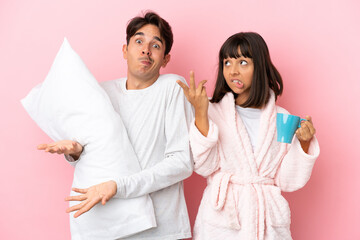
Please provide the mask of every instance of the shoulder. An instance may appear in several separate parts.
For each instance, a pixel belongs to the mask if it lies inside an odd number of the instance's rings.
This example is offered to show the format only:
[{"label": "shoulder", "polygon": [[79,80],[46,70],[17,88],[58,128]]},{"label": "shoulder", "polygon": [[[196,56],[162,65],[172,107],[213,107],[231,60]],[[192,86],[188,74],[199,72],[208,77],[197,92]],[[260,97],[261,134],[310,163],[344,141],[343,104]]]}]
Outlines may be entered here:
[{"label": "shoulder", "polygon": [[276,109],[277,113],[281,113],[290,114],[287,110],[277,105],[276,104]]},{"label": "shoulder", "polygon": [[156,86],[157,90],[155,91],[161,91],[161,93],[166,93],[167,97],[173,98],[171,97],[181,95],[183,94],[183,91],[179,84],[176,82],[179,80],[186,84],[187,84],[185,80],[182,76],[174,74],[164,74],[160,75],[157,81]]},{"label": "shoulder", "polygon": [[121,87],[124,83],[126,80],[126,78],[122,78],[113,80],[105,81],[99,83],[102,88],[106,91],[109,96],[112,96],[113,94],[117,94],[121,91]]},{"label": "shoulder", "polygon": [[175,82],[178,80],[182,81],[182,82],[186,83],[185,78],[181,76],[176,74],[161,74],[158,79],[158,84],[162,86],[173,87],[179,87],[179,85]]},{"label": "shoulder", "polygon": [[125,81],[127,79],[125,78],[118,78],[120,79],[109,80],[101,82],[98,83],[104,88],[112,87],[120,84],[120,83]]}]

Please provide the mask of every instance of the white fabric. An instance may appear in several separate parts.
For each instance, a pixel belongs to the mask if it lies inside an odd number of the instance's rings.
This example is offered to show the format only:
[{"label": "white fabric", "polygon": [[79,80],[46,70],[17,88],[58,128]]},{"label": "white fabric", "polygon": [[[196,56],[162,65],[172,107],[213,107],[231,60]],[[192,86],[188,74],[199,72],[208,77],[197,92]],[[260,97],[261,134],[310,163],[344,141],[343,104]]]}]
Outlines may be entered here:
[{"label": "white fabric", "polygon": [[245,126],[249,136],[253,150],[254,152],[256,147],[257,143],[260,125],[261,111],[261,109],[251,108],[244,108],[237,105],[236,106],[236,110],[239,115],[240,115],[241,119]]},{"label": "white fabric", "polygon": [[183,185],[181,181],[191,175],[193,168],[193,163],[190,157],[188,137],[188,129],[193,115],[191,106],[185,98],[182,90],[175,80],[185,81],[181,76],[170,74],[161,75],[156,82],[147,88],[139,90],[126,90],[126,78],[100,83],[108,94],[116,111],[120,114],[128,133],[129,138],[139,160],[142,171],[129,176],[118,179],[118,191],[116,198],[132,198],[142,196],[149,193],[153,201],[156,217],[157,227],[145,231],[124,239],[144,239],[169,240],[191,238],[191,231],[183,189]]},{"label": "white fabric", "polygon": [[[120,176],[125,176],[133,174],[141,170],[139,163],[131,145],[120,117],[114,110],[107,94],[99,85],[80,58],[72,49],[67,40],[65,39],[44,82],[36,87],[22,100],[22,104],[33,119],[54,141],[66,139],[72,139],[86,147],[81,156],[81,161],[76,165],[73,182],[73,187],[83,188],[112,179],[116,180]],[[104,207],[100,204],[85,214],[75,219],[71,213],[70,222],[72,239],[113,239],[130,235],[156,226],[154,211],[149,195],[145,195],[130,200],[120,199],[115,199],[109,202]],[[74,205],[78,202],[74,202],[69,205]],[[71,195],[76,195],[72,191]]]}]

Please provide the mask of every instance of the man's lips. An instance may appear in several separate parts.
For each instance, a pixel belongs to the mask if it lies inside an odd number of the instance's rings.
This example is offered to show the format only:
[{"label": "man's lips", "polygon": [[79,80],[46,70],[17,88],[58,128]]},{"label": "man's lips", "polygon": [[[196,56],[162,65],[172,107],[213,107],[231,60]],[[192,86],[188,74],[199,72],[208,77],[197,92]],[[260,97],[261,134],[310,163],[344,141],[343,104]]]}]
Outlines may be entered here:
[{"label": "man's lips", "polygon": [[140,62],[145,65],[148,66],[152,64],[153,60],[148,58],[143,58],[139,59]]}]

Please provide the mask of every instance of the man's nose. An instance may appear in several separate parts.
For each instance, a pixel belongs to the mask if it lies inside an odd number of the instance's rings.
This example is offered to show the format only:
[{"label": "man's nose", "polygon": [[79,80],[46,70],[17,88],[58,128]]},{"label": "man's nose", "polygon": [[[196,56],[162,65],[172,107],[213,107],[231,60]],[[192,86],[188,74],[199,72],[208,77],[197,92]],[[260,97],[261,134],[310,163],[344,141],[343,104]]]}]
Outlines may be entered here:
[{"label": "man's nose", "polygon": [[151,51],[150,53],[149,47],[148,49],[147,47],[143,49],[142,52],[143,55],[151,56]]}]

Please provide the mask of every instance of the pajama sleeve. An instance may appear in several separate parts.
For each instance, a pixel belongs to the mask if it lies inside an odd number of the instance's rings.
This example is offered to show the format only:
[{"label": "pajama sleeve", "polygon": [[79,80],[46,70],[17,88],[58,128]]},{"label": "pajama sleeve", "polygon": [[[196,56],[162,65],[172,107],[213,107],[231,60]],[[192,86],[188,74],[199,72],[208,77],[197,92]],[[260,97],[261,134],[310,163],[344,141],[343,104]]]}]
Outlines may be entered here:
[{"label": "pajama sleeve", "polygon": [[64,154],[64,156],[66,160],[71,166],[75,167],[78,161],[79,161],[81,157],[80,155],[79,159],[75,160],[74,158],[69,155]]},{"label": "pajama sleeve", "polygon": [[304,152],[299,141],[295,135],[289,150],[285,156],[278,170],[275,180],[276,185],[278,185],[282,191],[289,192],[295,191],[303,187],[307,183],[310,178],[314,164],[316,160],[320,153],[320,150],[318,142],[315,135],[311,141],[308,153]]},{"label": "pajama sleeve", "polygon": [[157,191],[177,183],[183,180],[191,175],[193,171],[193,163],[190,152],[189,139],[189,126],[193,116],[191,105],[187,101],[181,88],[174,82],[175,84],[168,94],[170,94],[169,101],[166,108],[165,131],[166,141],[166,147],[164,157],[158,163],[151,167],[129,176],[121,177],[117,180],[117,193],[114,197],[123,198],[133,198]]},{"label": "pajama sleeve", "polygon": [[210,175],[214,172],[219,168],[219,158],[217,140],[218,142],[218,128],[214,122],[209,119],[209,129],[208,134],[206,137],[202,135],[195,125],[195,121],[192,122],[190,129],[190,144],[194,159],[194,171],[200,175],[206,177]]}]

